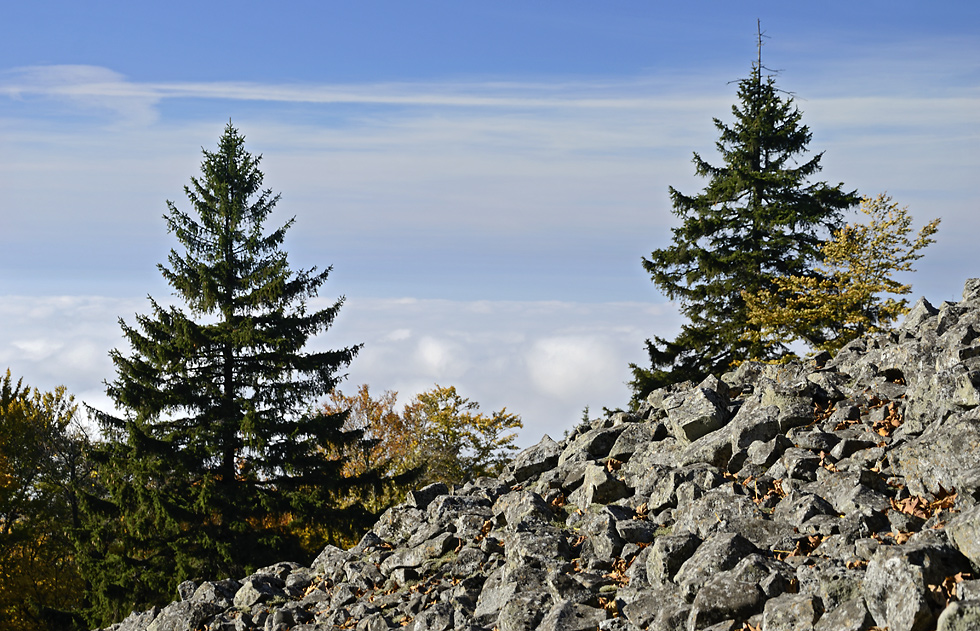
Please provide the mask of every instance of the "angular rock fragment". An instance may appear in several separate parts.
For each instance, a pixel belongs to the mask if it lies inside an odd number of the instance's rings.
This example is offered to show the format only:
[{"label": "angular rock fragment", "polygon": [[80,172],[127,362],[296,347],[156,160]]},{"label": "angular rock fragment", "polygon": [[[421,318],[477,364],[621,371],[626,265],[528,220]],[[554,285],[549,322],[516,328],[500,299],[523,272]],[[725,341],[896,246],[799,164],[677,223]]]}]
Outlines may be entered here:
[{"label": "angular rock fragment", "polygon": [[823,612],[823,606],[819,598],[800,594],[782,594],[766,602],[763,614],[763,628],[767,631],[803,631],[812,630]]},{"label": "angular rock fragment", "polygon": [[[676,583],[686,589],[688,593],[696,592],[716,573],[735,567],[741,559],[759,550],[749,541],[736,533],[719,533],[704,541],[691,556],[681,566],[674,577]],[[650,565],[648,559],[648,573]]]},{"label": "angular rock fragment", "polygon": [[942,613],[939,617],[937,623],[937,631],[974,631],[980,628],[980,600],[968,600],[964,601],[952,602]]},{"label": "angular rock fragment", "polygon": [[715,390],[704,388],[697,388],[684,395],[674,395],[669,403],[665,401],[665,405],[672,435],[682,442],[692,442],[711,432],[721,428],[730,419],[730,414],[727,404]]},{"label": "angular rock fragment", "polygon": [[814,627],[814,631],[865,631],[873,626],[874,622],[864,603],[863,599],[859,597],[842,603],[832,611],[823,615]]},{"label": "angular rock fragment", "polygon": [[555,467],[562,450],[558,444],[547,435],[544,435],[539,443],[523,451],[516,456],[511,466],[515,480],[521,482]]},{"label": "angular rock fragment", "polygon": [[954,550],[946,546],[909,545],[880,548],[869,563],[862,587],[862,592],[869,611],[878,625],[887,627],[892,631],[923,631],[935,624],[938,605],[930,595],[935,592],[929,587],[941,585],[945,577],[968,569],[964,559]]},{"label": "angular rock fragment", "polygon": [[702,630],[722,621],[733,620],[737,626],[762,609],[765,602],[764,596],[756,585],[747,582],[737,581],[710,581],[699,590],[692,603],[687,622],[688,631]]}]

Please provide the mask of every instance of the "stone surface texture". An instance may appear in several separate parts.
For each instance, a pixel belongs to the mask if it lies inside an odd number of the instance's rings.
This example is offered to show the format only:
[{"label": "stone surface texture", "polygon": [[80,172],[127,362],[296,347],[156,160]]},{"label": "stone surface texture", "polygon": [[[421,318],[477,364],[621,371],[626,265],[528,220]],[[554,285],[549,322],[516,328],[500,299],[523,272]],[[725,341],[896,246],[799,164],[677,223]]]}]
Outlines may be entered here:
[{"label": "stone surface texture", "polygon": [[410,492],[403,503],[389,509],[350,551],[328,545],[310,566],[285,561],[242,577],[181,583],[175,603],[130,615],[109,631],[325,631],[450,630],[478,631],[677,630],[954,631],[980,627],[980,279],[967,281],[962,301],[934,306],[921,298],[898,329],[854,340],[832,358],[826,353],[780,366],[747,362],[731,372],[654,391],[634,412],[619,412],[576,425],[560,442],[547,437],[517,456],[500,479],[480,478],[455,487],[437,484]]}]

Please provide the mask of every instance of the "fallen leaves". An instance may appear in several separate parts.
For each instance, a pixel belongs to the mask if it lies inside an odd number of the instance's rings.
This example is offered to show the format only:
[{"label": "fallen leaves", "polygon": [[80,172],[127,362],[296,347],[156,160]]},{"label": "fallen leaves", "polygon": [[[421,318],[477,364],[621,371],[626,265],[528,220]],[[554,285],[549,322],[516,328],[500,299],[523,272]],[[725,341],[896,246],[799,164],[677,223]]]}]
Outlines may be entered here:
[{"label": "fallen leaves", "polygon": [[818,548],[823,541],[823,537],[819,535],[811,535],[797,540],[795,546],[794,550],[774,550],[777,560],[785,560],[790,557],[809,556]]},{"label": "fallen leaves", "polygon": [[834,404],[829,402],[825,406],[821,406],[818,402],[814,402],[814,418],[815,422],[823,422],[831,417],[836,408]]},{"label": "fallen leaves", "polygon": [[890,436],[893,431],[901,426],[903,420],[899,406],[892,402],[887,405],[885,416],[882,420],[876,421],[872,424],[872,429],[881,436]]},{"label": "fallen leaves", "polygon": [[620,614],[618,605],[615,598],[600,597],[599,602],[600,608],[604,609],[610,616],[614,618],[619,617]]},{"label": "fallen leaves", "polygon": [[935,499],[931,501],[921,496],[910,496],[899,500],[891,499],[890,503],[893,510],[926,520],[944,511],[952,511],[957,495],[956,490],[948,491],[941,486],[939,492],[935,495]]},{"label": "fallen leaves", "polygon": [[944,606],[949,604],[949,602],[956,599],[957,585],[966,580],[972,580],[973,576],[969,573],[959,572],[959,573],[946,577],[940,585],[934,586],[929,586],[930,591],[936,596],[940,598],[940,601],[945,600]]},{"label": "fallen leaves", "polygon": [[889,532],[871,533],[870,538],[875,540],[884,545],[900,545],[906,543],[914,533],[913,532],[900,531],[896,532]]},{"label": "fallen leaves", "polygon": [[624,559],[616,557],[613,562],[613,566],[609,572],[605,576],[620,585],[625,586],[630,582],[630,578],[626,574],[631,564]]},{"label": "fallen leaves", "polygon": [[924,519],[928,519],[931,515],[929,502],[920,496],[912,496],[899,500],[891,499],[890,502],[893,509],[903,513]]},{"label": "fallen leaves", "polygon": [[819,454],[820,460],[819,466],[820,466],[829,471],[834,472],[838,471],[835,463],[826,460],[828,454],[824,451],[821,450]]},{"label": "fallen leaves", "polygon": [[778,479],[767,480],[768,485],[763,483],[763,490],[760,495],[760,481],[749,475],[743,482],[743,486],[747,487],[749,483],[753,483],[754,496],[752,501],[757,504],[762,504],[771,498],[780,498],[785,497],[786,493],[782,488],[782,481]]},{"label": "fallen leaves", "polygon": [[479,533],[474,539],[475,542],[479,542],[486,538],[492,530],[493,526],[493,520],[486,519],[480,529]]}]

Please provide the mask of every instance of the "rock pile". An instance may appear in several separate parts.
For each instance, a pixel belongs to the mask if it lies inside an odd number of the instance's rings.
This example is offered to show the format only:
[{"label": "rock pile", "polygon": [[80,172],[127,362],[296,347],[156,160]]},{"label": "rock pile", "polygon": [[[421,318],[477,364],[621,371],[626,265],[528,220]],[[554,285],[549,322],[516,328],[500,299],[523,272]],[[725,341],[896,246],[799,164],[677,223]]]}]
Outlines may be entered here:
[{"label": "rock pile", "polygon": [[618,413],[580,426],[559,443],[547,437],[518,456],[501,479],[478,479],[452,490],[439,483],[410,493],[406,502],[388,510],[352,550],[326,547],[310,568],[283,562],[244,578],[181,584],[179,602],[130,616],[112,631],[358,630],[477,631],[679,630],[954,631],[980,627],[980,279],[968,280],[962,301],[934,307],[922,298],[897,331],[854,341],[837,354],[784,365],[743,364],[732,373],[654,391],[637,414]]}]

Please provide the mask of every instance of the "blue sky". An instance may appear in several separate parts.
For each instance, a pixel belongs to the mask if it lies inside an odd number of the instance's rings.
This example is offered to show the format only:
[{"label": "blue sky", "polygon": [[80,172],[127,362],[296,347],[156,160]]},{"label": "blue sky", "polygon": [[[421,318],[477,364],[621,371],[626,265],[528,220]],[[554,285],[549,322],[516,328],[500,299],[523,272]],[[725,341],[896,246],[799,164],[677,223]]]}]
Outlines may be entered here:
[{"label": "blue sky", "polygon": [[692,176],[691,151],[715,161],[713,116],[728,121],[738,79],[747,75],[755,55],[756,18],[766,33],[763,62],[779,72],[777,85],[794,94],[813,135],[812,151],[824,151],[822,179],[868,194],[887,191],[921,222],[942,216],[939,240],[920,262],[912,290],[937,302],[958,297],[964,278],[980,275],[972,253],[980,222],[980,8],[975,2],[891,2],[603,3],[540,1],[536,2],[410,2],[8,3],[0,29],[0,363],[40,388],[64,383],[83,400],[106,406],[100,383],[113,376],[106,352],[121,343],[117,319],[146,311],[146,294],[165,299],[169,292],[155,268],[173,244],[161,218],[168,199],[187,206],[181,189],[198,170],[201,147],[212,148],[229,118],[245,133],[251,151],[263,154],[266,185],[283,194],[278,219],[298,218],[286,245],[294,267],[335,266],[322,298],[348,298],[335,329],[318,341],[328,347],[363,341],[366,349],[350,368],[350,381],[409,395],[434,384],[454,385],[487,408],[507,407],[525,418],[524,444],[574,425],[582,408],[625,405],[628,361],[643,362],[643,338],[674,333],[681,321],[639,268],[640,257],[670,242],[669,185],[694,193],[704,184]]}]

